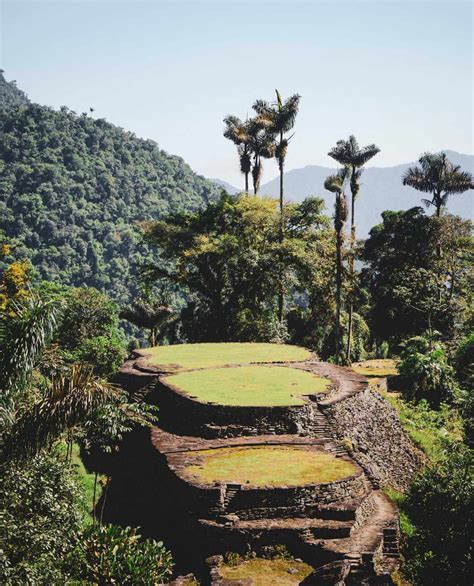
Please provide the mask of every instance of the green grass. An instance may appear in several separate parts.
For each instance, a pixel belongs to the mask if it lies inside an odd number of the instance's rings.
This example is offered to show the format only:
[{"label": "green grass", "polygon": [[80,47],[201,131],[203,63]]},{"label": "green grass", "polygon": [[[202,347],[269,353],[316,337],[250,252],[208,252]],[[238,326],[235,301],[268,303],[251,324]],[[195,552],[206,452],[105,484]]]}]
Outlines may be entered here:
[{"label": "green grass", "polygon": [[208,369],[184,372],[165,377],[165,381],[177,387],[190,396],[202,402],[212,402],[229,406],[291,406],[305,404],[302,395],[324,392],[331,383],[328,379],[317,377],[309,372],[294,368],[272,366],[242,366]]},{"label": "green grass", "polygon": [[161,366],[165,369],[176,370],[202,368],[249,363],[303,361],[309,359],[312,354],[307,350],[300,347],[288,345],[265,343],[204,343],[200,344],[185,344],[154,347],[145,351],[150,363],[157,366]]},{"label": "green grass", "polygon": [[369,377],[384,377],[398,375],[397,364],[398,360],[388,359],[374,359],[372,360],[367,360],[352,364],[353,370],[362,375]]},{"label": "green grass", "polygon": [[199,451],[195,453],[202,461],[197,464],[192,464],[185,469],[188,473],[195,476],[202,482],[211,484],[215,482],[225,482],[263,486],[302,485],[332,482],[350,476],[356,472],[355,466],[351,463],[327,453],[318,451],[302,446],[248,446],[244,447],[222,448]]},{"label": "green grass", "polygon": [[382,393],[383,397],[397,410],[403,428],[415,444],[419,446],[430,460],[434,461],[441,457],[445,451],[447,441],[459,442],[463,440],[463,428],[461,418],[456,411],[447,406],[442,406],[440,410],[432,410],[427,403],[422,401],[416,404],[406,401],[397,393]]},{"label": "green grass", "polygon": [[[302,562],[298,562],[293,560],[279,559],[264,559],[256,558],[256,559],[245,561],[236,566],[223,565],[219,567],[219,571],[224,579],[233,580],[237,580],[252,579],[252,586],[294,586],[299,584],[313,571],[312,567]],[[297,573],[289,573],[289,569],[296,569]]]}]

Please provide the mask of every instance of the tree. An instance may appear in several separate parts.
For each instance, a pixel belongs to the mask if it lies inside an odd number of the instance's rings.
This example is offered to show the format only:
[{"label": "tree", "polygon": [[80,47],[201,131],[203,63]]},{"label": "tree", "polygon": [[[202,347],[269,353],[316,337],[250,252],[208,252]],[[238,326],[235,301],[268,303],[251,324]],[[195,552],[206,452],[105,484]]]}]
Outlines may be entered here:
[{"label": "tree", "polygon": [[224,132],[224,137],[232,141],[237,147],[240,165],[240,169],[245,178],[245,192],[249,193],[249,175],[251,171],[252,163],[251,158],[252,154],[251,145],[251,138],[249,130],[249,121],[243,122],[237,116],[229,115],[224,118],[225,129]]},{"label": "tree", "polygon": [[170,317],[173,312],[172,308],[168,305],[164,305],[160,299],[151,299],[140,298],[132,302],[131,306],[120,311],[120,317],[128,321],[141,328],[145,328],[150,330],[149,343],[151,347],[155,346],[159,327]]},{"label": "tree", "polygon": [[43,397],[26,408],[18,417],[4,435],[1,453],[1,460],[21,459],[30,458],[38,453],[41,449],[49,447],[61,434],[77,425],[85,422],[99,408],[110,403],[117,403],[121,397],[121,393],[116,387],[93,376],[91,365],[73,365],[68,375],[60,375],[52,380]]},{"label": "tree", "polygon": [[349,317],[347,343],[346,354],[346,360],[350,365],[351,359],[352,325],[353,321],[355,276],[354,268],[356,237],[355,214],[355,201],[360,190],[360,179],[364,165],[381,150],[373,144],[360,148],[355,137],[352,134],[347,141],[343,140],[338,141],[336,146],[327,154],[345,167],[349,167],[350,173],[351,205],[351,234],[349,264],[349,270],[351,281],[351,289],[349,297],[350,301],[349,306]]},{"label": "tree", "polygon": [[263,125],[277,140],[274,155],[278,162],[280,177],[280,213],[283,214],[284,194],[284,169],[289,143],[291,139],[285,136],[294,126],[299,107],[301,96],[297,94],[293,95],[284,102],[278,90],[275,90],[277,101],[271,104],[263,100],[258,100],[254,103],[253,108],[257,114],[257,118]]},{"label": "tree", "polygon": [[[284,333],[276,316],[280,272],[278,260],[282,258],[287,268],[287,287],[306,300],[317,290],[325,290],[329,287],[333,269],[333,249],[328,238],[327,219],[322,214],[322,201],[316,198],[309,198],[300,204],[287,204],[284,210],[286,239],[284,243],[279,243],[278,228],[280,220],[278,204],[274,199],[241,194],[235,198],[224,194],[217,203],[193,215],[182,214],[149,225],[145,237],[160,250],[162,260],[170,263],[155,268],[156,279],[164,277],[187,292],[188,305],[181,314],[186,340],[193,341],[265,341],[282,339]],[[324,300],[324,312],[332,306]]]},{"label": "tree", "polygon": [[336,357],[336,364],[339,364],[340,356],[341,316],[341,301],[342,279],[343,266],[342,265],[342,253],[344,238],[344,227],[347,217],[347,202],[344,190],[345,183],[349,170],[346,166],[335,175],[332,175],[327,178],[324,184],[325,189],[336,194],[334,221],[334,225],[336,236],[336,320],[335,335]]},{"label": "tree", "polygon": [[273,158],[275,151],[275,146],[272,135],[267,130],[264,124],[262,124],[260,120],[253,118],[248,123],[248,130],[250,138],[250,147],[253,157],[252,174],[254,195],[258,194],[260,187],[263,170],[262,158]]},{"label": "tree", "polygon": [[419,167],[410,167],[405,173],[403,177],[403,185],[407,185],[416,189],[419,191],[431,194],[431,199],[423,199],[423,202],[427,207],[434,206],[436,211],[436,216],[440,217],[443,209],[447,204],[448,199],[450,195],[461,193],[474,188],[474,180],[472,175],[468,172],[462,171],[460,165],[455,165],[449,160],[444,152],[439,153],[424,153],[419,159]]},{"label": "tree", "polygon": [[[277,101],[271,104],[263,100],[258,100],[254,103],[253,108],[257,114],[257,119],[267,130],[274,138],[275,142],[274,155],[278,162],[280,177],[280,192],[279,196],[280,206],[280,213],[279,236],[281,243],[284,237],[284,221],[283,217],[284,195],[284,169],[289,143],[292,137],[285,136],[294,126],[299,107],[300,96],[296,94],[284,101],[279,92],[275,89]],[[280,259],[281,268],[280,285],[278,300],[278,316],[281,324],[283,318],[284,302],[283,273],[284,271],[283,264]]]},{"label": "tree", "polygon": [[[458,217],[447,215],[440,218],[427,216],[421,207],[416,207],[405,211],[387,211],[382,214],[383,222],[372,229],[361,250],[361,259],[365,265],[361,272],[361,283],[370,296],[369,318],[373,337],[380,342],[386,340],[395,346],[407,338],[419,335],[428,330],[440,331],[444,340],[458,336],[472,317],[472,286],[474,245],[471,223]],[[442,246],[445,253],[440,259],[437,254],[437,246]]]}]

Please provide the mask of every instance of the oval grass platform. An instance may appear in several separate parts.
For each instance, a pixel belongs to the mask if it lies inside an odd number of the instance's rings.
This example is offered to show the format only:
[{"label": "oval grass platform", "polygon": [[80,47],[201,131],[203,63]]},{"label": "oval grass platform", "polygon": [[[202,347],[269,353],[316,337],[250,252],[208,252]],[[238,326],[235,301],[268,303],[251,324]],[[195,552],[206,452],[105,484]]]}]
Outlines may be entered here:
[{"label": "oval grass platform", "polygon": [[221,577],[227,580],[245,580],[252,579],[252,586],[267,586],[271,585],[288,586],[295,586],[301,583],[314,569],[310,566],[300,561],[288,559],[269,559],[255,558],[255,559],[244,561],[235,565],[224,564],[220,566],[218,570]]},{"label": "oval grass platform", "polygon": [[157,347],[141,350],[140,354],[146,357],[151,366],[160,367],[164,370],[180,370],[252,363],[298,362],[308,360],[311,356],[311,352],[305,348],[289,345],[265,343],[202,343],[198,344],[182,344]]},{"label": "oval grass platform", "polygon": [[196,464],[191,463],[182,471],[197,478],[199,482],[206,484],[223,483],[234,483],[259,487],[298,486],[329,483],[349,477],[357,472],[357,467],[350,462],[336,457],[329,453],[301,446],[267,446],[250,446],[214,449],[197,451],[189,454],[192,458],[196,457],[200,460]]},{"label": "oval grass platform", "polygon": [[359,362],[352,365],[353,370],[359,374],[368,377],[380,377],[395,376],[399,374],[397,367],[398,361],[393,359],[372,359]]},{"label": "oval grass platform", "polygon": [[280,366],[258,366],[254,365],[220,368],[211,368],[203,370],[188,371],[164,377],[163,382],[183,392],[190,397],[204,403],[214,403],[225,406],[251,406],[255,407],[264,406],[290,406],[301,405],[305,403],[303,396],[311,394],[325,392],[331,383],[328,379],[316,376],[310,372],[299,369]]}]

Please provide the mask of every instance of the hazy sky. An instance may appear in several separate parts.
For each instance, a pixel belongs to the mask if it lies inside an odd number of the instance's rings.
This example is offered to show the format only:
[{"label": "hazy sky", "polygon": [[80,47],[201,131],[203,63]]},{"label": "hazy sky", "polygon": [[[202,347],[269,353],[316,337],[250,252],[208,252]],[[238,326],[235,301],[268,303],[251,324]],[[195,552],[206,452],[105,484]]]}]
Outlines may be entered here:
[{"label": "hazy sky", "polygon": [[[8,80],[15,79],[33,101],[57,107],[65,105],[78,112],[95,108],[94,116],[103,117],[143,137],[155,139],[164,150],[182,156],[197,172],[242,186],[234,146],[222,137],[222,118],[229,113],[245,117],[255,98],[273,99],[275,86],[285,96],[296,92],[302,95],[301,107],[288,157],[288,168],[331,163],[326,153],[337,140],[354,133],[362,144],[374,142],[382,149],[373,164],[385,166],[413,160],[424,150],[454,149],[465,153],[473,153],[473,3],[454,1],[416,1],[341,2],[255,1],[185,2],[93,0],[60,2],[1,0],[1,65]],[[278,174],[274,161],[265,164],[264,182]]]}]

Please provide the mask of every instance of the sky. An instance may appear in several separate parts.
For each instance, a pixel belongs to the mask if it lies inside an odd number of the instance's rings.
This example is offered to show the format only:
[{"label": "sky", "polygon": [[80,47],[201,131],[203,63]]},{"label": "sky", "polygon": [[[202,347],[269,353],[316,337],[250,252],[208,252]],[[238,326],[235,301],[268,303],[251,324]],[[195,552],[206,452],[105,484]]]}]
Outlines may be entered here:
[{"label": "sky", "polygon": [[[306,1],[226,0],[215,1],[65,0],[59,2],[16,0],[0,0],[0,64],[8,80],[15,79],[31,100],[57,108],[64,105],[79,113],[94,108],[93,116],[104,118],[142,137],[154,139],[165,151],[182,156],[196,172],[243,187],[235,147],[222,136],[224,115],[234,114],[244,118],[252,113],[252,104],[257,98],[273,100],[276,87],[284,97],[299,92],[301,104],[287,160],[288,170],[314,164],[334,166],[326,152],[340,139],[354,134],[361,144],[376,143],[382,151],[373,162],[375,166],[389,166],[414,160],[424,151],[447,149],[473,153],[473,3],[453,0],[442,1],[380,0],[373,2]],[[265,162],[264,182],[278,175],[275,161]]]}]

